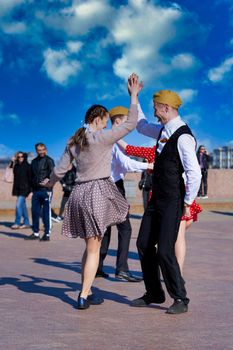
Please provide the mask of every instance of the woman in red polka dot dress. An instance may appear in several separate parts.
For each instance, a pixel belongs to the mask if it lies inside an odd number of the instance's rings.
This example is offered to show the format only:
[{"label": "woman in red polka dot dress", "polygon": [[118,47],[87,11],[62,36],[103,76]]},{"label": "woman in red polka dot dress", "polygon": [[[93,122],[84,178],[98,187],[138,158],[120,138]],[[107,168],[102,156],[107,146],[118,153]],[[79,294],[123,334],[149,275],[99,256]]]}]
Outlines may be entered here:
[{"label": "woman in red polka dot dress", "polygon": [[[185,257],[186,251],[185,232],[188,227],[195,221],[197,221],[197,216],[203,209],[197,204],[195,199],[190,208],[190,217],[182,216],[178,234],[177,239],[175,246],[175,251],[177,260],[179,264],[182,275],[183,273],[183,268]],[[124,140],[118,141],[118,145],[124,150],[126,154],[130,156],[134,156],[146,159],[150,163],[155,162],[156,146],[152,147],[141,147],[128,145]],[[151,193],[152,195],[152,190]],[[151,194],[150,197],[151,199]]]}]

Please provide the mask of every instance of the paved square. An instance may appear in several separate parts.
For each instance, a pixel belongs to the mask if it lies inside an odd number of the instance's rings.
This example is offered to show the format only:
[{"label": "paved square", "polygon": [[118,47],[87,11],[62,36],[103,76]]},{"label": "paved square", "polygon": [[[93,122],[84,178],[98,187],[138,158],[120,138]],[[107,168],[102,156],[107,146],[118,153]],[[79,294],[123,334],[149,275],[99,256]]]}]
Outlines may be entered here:
[{"label": "paved square", "polygon": [[[106,301],[100,306],[93,306],[84,311],[75,309],[78,292],[80,288],[80,262],[84,245],[82,239],[69,239],[60,235],[61,224],[54,224],[51,242],[26,241],[22,238],[29,234],[31,230],[20,230],[14,231],[9,228],[10,218],[0,216],[0,309],[1,349],[8,350],[53,350],[57,349],[100,350],[114,349],[157,350],[225,350],[233,348],[232,326],[233,322],[233,261],[232,257],[233,239],[233,212],[215,212],[203,212],[199,217],[199,221],[193,225],[187,233],[187,244],[188,248],[185,269],[186,286],[191,300],[188,314],[174,316],[165,314],[166,309],[172,302],[169,296],[162,306],[155,305],[145,308],[132,308],[129,304],[130,300],[145,293],[143,283],[130,283],[118,281],[114,278],[114,268],[117,243],[117,234],[114,228],[109,254],[106,260],[106,271],[111,275],[109,279],[96,279],[94,291],[98,291]],[[140,223],[140,218],[132,218],[133,233],[129,257],[130,270],[134,273],[140,275],[140,265],[136,249],[136,240]]]}]

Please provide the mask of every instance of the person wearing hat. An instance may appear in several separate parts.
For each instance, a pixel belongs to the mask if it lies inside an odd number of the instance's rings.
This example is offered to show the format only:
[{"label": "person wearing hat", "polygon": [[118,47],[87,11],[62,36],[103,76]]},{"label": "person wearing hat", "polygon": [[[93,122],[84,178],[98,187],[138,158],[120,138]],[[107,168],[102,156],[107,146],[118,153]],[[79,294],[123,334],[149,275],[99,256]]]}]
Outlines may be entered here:
[{"label": "person wearing hat", "polygon": [[[137,241],[137,246],[141,264],[146,292],[143,296],[132,301],[132,305],[140,307],[148,305],[152,303],[163,303],[165,300],[165,294],[161,284],[159,268],[160,267],[168,293],[175,302],[167,310],[167,314],[180,314],[188,311],[188,305],[189,301],[179,266],[175,254],[175,243],[177,238],[180,222],[182,215],[190,217],[190,206],[197,195],[201,179],[201,174],[195,151],[196,143],[191,131],[181,118],[178,111],[182,101],[178,94],[170,90],[162,90],[153,94],[154,109],[154,113],[161,125],[157,125],[152,123],[148,123],[139,104],[138,107],[139,117],[137,127],[138,132],[157,140],[156,149],[156,165],[153,170],[153,184],[152,197],[143,217]],[[184,184],[183,173],[186,177],[186,188]]]},{"label": "person wearing hat", "polygon": [[[127,172],[141,172],[153,168],[153,164],[151,164],[134,160],[124,154],[116,143],[114,145],[112,151],[111,174],[111,178],[115,183],[119,191],[125,199],[124,177]],[[116,225],[118,232],[118,243],[115,278],[129,282],[140,282],[142,279],[130,273],[127,260],[128,260],[128,255],[132,229],[129,218],[129,212],[125,221]],[[111,234],[111,227],[108,227],[105,233],[101,243],[99,266],[95,277],[100,277],[109,278],[108,274],[104,272],[103,267],[104,259],[106,258],[110,242]],[[128,110],[126,107],[118,106],[109,111],[110,118],[113,130],[127,120]]]}]

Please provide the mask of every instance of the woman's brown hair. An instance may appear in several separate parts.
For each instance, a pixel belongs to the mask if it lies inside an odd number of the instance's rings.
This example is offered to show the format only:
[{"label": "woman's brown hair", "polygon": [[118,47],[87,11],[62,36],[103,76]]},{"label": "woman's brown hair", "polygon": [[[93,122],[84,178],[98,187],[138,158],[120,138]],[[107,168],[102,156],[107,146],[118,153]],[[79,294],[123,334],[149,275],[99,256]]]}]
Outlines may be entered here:
[{"label": "woman's brown hair", "polygon": [[[99,117],[102,119],[105,117],[108,112],[108,111],[104,106],[100,105],[92,105],[87,111],[85,115],[85,124],[89,124],[93,122],[95,118]],[[79,145],[81,150],[82,149],[87,146],[88,146],[88,141],[86,136],[86,132],[87,128],[84,126],[80,128],[75,132],[75,133],[70,139],[68,143],[69,147],[73,146],[74,145]]]}]

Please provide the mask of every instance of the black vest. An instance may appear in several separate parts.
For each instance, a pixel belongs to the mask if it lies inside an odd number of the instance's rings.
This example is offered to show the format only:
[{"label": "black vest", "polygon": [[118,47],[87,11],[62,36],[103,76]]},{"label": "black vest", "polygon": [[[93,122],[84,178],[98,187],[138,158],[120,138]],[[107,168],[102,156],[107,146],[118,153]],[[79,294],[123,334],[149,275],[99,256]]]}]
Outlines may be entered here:
[{"label": "black vest", "polygon": [[[173,133],[164,146],[160,154],[156,151],[155,165],[153,172],[153,198],[160,199],[179,198],[183,199],[185,194],[185,189],[184,180],[182,176],[184,170],[180,158],[177,145],[179,136],[183,134],[188,134],[193,136],[191,131],[187,125],[184,125],[179,128]],[[162,130],[158,139],[159,140],[162,132]],[[158,140],[157,145],[156,150],[158,146]]]}]

